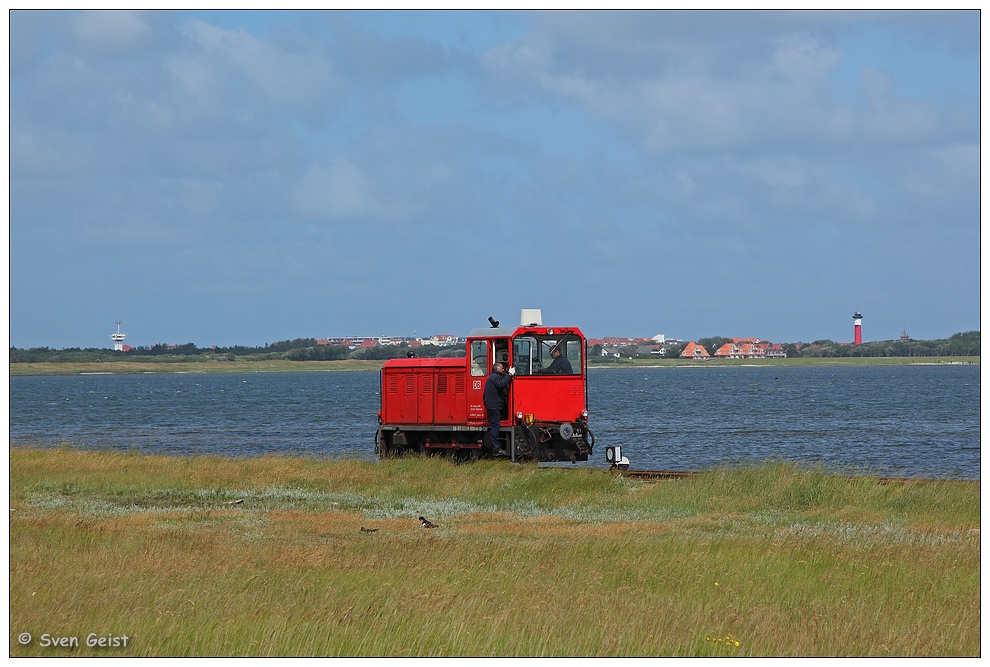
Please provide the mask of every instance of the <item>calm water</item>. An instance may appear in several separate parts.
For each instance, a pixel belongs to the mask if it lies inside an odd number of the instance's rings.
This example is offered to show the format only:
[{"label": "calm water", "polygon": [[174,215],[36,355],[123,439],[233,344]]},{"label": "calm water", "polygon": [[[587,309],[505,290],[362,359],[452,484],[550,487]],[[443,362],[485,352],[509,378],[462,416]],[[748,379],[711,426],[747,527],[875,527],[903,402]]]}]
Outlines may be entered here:
[{"label": "calm water", "polygon": [[[980,479],[980,366],[892,366],[863,368],[699,367],[619,369],[592,369],[589,380],[590,424],[596,436],[596,452],[587,465],[605,466],[604,446],[618,444],[635,468],[696,469],[721,463],[779,458],[818,463],[887,475],[918,475],[964,479]],[[371,459],[379,405],[378,372],[327,372],[313,373],[91,375],[10,378],[10,443],[129,449],[152,453],[246,456],[279,453]]]}]

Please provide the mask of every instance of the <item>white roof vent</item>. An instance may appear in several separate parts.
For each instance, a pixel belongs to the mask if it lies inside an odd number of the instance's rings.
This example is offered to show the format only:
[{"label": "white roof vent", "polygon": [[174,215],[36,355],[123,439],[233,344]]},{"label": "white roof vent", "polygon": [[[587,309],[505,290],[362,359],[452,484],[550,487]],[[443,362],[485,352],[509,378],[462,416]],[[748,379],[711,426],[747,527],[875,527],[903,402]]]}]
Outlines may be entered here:
[{"label": "white roof vent", "polygon": [[542,326],[542,318],[541,309],[521,309],[520,326]]}]

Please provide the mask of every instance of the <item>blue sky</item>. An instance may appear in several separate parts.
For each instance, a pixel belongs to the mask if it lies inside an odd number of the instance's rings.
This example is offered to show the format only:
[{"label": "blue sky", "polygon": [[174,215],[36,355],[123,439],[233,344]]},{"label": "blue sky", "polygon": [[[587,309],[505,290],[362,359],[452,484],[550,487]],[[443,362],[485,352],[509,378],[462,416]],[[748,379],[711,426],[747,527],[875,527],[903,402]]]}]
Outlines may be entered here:
[{"label": "blue sky", "polygon": [[978,11],[934,12],[42,12],[12,11],[10,19],[10,342],[15,347],[108,347],[118,319],[132,344],[258,345],[301,336],[465,334],[492,317],[515,324],[521,308],[542,308],[546,324],[579,325],[589,336],[758,337],[778,342],[852,339],[852,313],[864,313],[864,339],[939,338],[980,327],[980,19]]}]

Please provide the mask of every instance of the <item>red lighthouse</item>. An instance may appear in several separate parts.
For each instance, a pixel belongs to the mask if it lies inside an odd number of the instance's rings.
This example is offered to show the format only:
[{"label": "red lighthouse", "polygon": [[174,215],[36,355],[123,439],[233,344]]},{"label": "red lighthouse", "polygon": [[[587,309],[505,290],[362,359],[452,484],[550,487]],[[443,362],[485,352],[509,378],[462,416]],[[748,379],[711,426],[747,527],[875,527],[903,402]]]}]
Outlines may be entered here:
[{"label": "red lighthouse", "polygon": [[854,322],[854,345],[862,345],[862,314],[858,311],[856,311],[853,316]]}]

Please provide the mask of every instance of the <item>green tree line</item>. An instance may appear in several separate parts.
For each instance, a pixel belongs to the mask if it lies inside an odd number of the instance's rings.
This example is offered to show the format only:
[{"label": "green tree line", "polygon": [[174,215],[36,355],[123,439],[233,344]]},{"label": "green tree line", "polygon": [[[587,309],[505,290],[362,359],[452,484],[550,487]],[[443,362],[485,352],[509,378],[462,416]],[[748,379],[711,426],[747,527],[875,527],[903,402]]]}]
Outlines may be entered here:
[{"label": "green tree line", "polygon": [[[783,347],[788,358],[855,357],[927,357],[950,356],[980,356],[980,331],[968,331],[954,334],[947,339],[923,340],[895,340],[868,342],[861,345],[853,345],[824,339],[805,344],[785,344]],[[732,338],[717,336],[699,338],[696,342],[712,354],[726,343],[732,343]],[[662,358],[674,359],[680,356],[685,346],[673,344],[665,346]],[[601,357],[602,345],[589,346],[588,354],[598,362],[606,362],[610,359]],[[645,357],[654,355],[637,355],[637,345],[619,349],[624,357]]]},{"label": "green tree line", "polygon": [[[425,358],[465,356],[465,345],[411,347],[406,343],[351,350],[345,346],[319,345],[314,338],[297,338],[254,347],[243,346],[198,348],[192,343],[173,346],[161,344],[121,352],[103,348],[76,348],[54,349],[45,347],[24,349],[10,347],[9,363],[40,363],[114,361],[124,359],[146,359],[151,356],[166,359],[187,359],[194,356],[223,360],[250,359],[285,359],[295,361],[317,361],[355,359],[384,360],[412,355]],[[923,340],[898,340],[867,342],[860,345],[843,344],[825,339],[806,344],[788,344],[784,346],[788,357],[905,357],[980,356],[980,331],[954,333],[947,339]],[[731,338],[714,336],[696,341],[712,353]],[[680,345],[668,345],[664,358],[677,358],[683,349]],[[588,347],[588,355],[601,361],[601,345]],[[635,356],[635,348],[623,350],[625,356]]]},{"label": "green tree line", "polygon": [[860,345],[840,344],[830,340],[820,340],[795,349],[796,356],[805,357],[922,357],[945,356],[980,356],[980,331],[968,331],[954,334],[947,339],[925,340],[895,340],[867,342]]},{"label": "green tree line", "polygon": [[187,360],[191,357],[233,361],[239,359],[253,360],[280,359],[299,361],[358,359],[385,359],[407,357],[410,353],[418,357],[459,357],[465,354],[465,345],[410,347],[407,343],[352,350],[345,346],[320,345],[314,338],[301,338],[270,343],[262,347],[239,346],[200,348],[191,343],[176,345],[161,344],[121,351],[103,348],[72,348],[56,349],[45,347],[22,349],[10,346],[9,363],[43,363],[116,361],[129,359],[146,361],[150,357],[166,360]]}]

